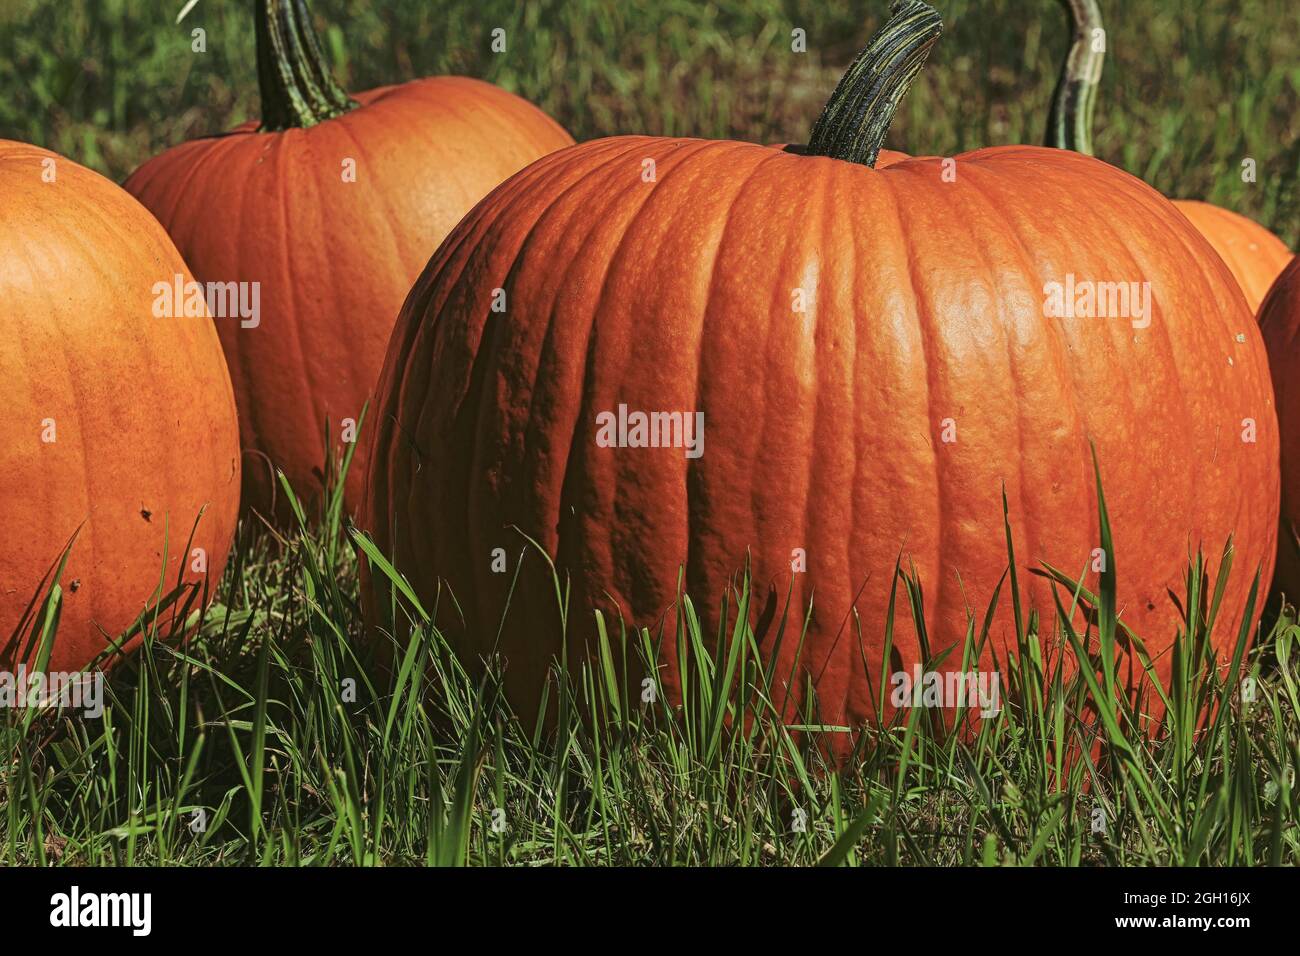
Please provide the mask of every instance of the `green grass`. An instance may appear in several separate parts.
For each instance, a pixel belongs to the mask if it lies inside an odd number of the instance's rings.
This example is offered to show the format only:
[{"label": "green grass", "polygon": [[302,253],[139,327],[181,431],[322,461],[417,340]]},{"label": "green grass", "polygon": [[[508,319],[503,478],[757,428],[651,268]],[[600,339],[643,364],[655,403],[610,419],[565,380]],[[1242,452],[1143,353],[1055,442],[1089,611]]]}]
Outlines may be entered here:
[{"label": "green grass", "polygon": [[[801,143],[843,68],[881,22],[887,3],[808,0],[659,0],[647,5],[590,0],[461,0],[433,5],[421,0],[311,0],[337,74],[353,91],[448,71],[484,78],[517,92],[551,113],[579,139],[639,132]],[[1300,30],[1300,5],[1282,0],[1103,0],[1108,42],[1098,108],[1096,153],[1176,198],[1203,198],[1237,210],[1271,227],[1294,249],[1300,242],[1300,65],[1293,52]],[[184,0],[0,0],[0,135],[47,146],[120,180],[149,156],[187,139],[221,131],[258,114],[250,0],[201,0],[179,26],[174,22]],[[950,154],[987,145],[1042,141],[1055,78],[1069,38],[1058,0],[934,0],[947,29],[899,114],[887,145],[923,154]],[[490,32],[498,26],[507,30],[507,53],[490,52]],[[1249,156],[1258,162],[1258,182],[1241,182],[1241,161]],[[207,53],[192,53],[190,31],[197,26],[207,31]],[[791,30],[806,30],[807,53],[791,52]]]},{"label": "green grass", "polygon": [[[702,634],[691,597],[683,595],[665,632],[633,631],[601,618],[595,658],[571,675],[554,669],[549,687],[554,725],[513,713],[502,697],[496,661],[471,675],[374,545],[328,508],[286,537],[248,527],[209,610],[171,615],[172,595],[143,620],[144,645],[112,671],[104,717],[8,710],[0,730],[0,860],[7,864],[341,865],[602,864],[1256,865],[1300,862],[1300,817],[1294,778],[1300,759],[1300,631],[1289,614],[1274,618],[1247,654],[1247,631],[1226,635],[1227,657],[1213,656],[1223,584],[1234,569],[1228,548],[1211,580],[1201,559],[1192,563],[1180,601],[1186,612],[1168,691],[1147,684],[1140,708],[1117,690],[1116,643],[1142,647],[1114,616],[1123,581],[1111,563],[1095,594],[1051,568],[1057,613],[1041,616],[1025,607],[1007,523],[1008,571],[1001,584],[1015,610],[1018,655],[1003,664],[1002,711],[952,734],[924,708],[902,709],[894,722],[863,727],[852,757],[838,770],[825,759],[827,734],[814,711],[783,720],[750,624],[748,580],[740,574],[718,634]],[[648,703],[618,678],[631,654],[654,663],[664,641],[676,641],[687,667],[679,710],[663,697]],[[357,551],[370,555],[378,580],[391,584],[394,627],[367,641],[358,605]],[[895,568],[895,614],[861,626],[889,640],[897,614],[924,614],[921,584],[906,568]],[[974,661],[988,636],[988,615],[972,616],[962,655]],[[46,634],[58,617],[58,584],[48,593],[32,632]],[[1159,694],[1170,717],[1157,727],[1142,715]],[[391,668],[375,665],[376,641],[390,641]],[[780,625],[794,632],[806,616],[796,610]],[[1102,547],[1113,554],[1103,503]],[[1254,682],[1253,700],[1243,701],[1244,679]],[[1092,667],[1066,667],[1086,654]],[[186,645],[174,637],[197,627]]]}]

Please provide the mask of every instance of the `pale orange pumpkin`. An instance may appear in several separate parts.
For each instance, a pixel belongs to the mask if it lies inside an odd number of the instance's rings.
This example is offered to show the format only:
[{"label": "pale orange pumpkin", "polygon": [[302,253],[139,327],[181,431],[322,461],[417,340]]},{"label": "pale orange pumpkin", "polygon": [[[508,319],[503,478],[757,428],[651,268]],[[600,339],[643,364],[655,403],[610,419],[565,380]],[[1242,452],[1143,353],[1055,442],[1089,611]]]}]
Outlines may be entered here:
[{"label": "pale orange pumpkin", "polygon": [[[231,385],[215,330],[205,308],[195,317],[160,308],[160,289],[193,280],[165,230],[123,189],[74,162],[33,146],[0,140],[0,402],[7,411],[0,459],[0,670],[34,658],[28,640],[41,595],[49,589],[64,546],[75,536],[60,583],[63,604],[49,669],[78,670],[91,662],[156,599],[182,584],[187,591],[172,608],[193,607],[220,579],[236,522],[239,488],[238,432]],[[169,631],[167,610],[159,630]]]}]

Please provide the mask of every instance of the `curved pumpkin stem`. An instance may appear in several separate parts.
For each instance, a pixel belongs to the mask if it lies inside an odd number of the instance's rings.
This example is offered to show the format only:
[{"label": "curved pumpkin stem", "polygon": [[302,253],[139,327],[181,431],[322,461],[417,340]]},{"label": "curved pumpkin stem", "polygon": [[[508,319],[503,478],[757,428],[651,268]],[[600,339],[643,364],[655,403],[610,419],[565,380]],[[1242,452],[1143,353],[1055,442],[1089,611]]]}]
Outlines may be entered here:
[{"label": "curved pumpkin stem", "polygon": [[1073,41],[1055,89],[1046,137],[1046,145],[1093,155],[1092,130],[1096,94],[1099,83],[1105,50],[1105,34],[1097,0],[1061,0],[1067,9],[1073,34]]},{"label": "curved pumpkin stem", "polygon": [[256,29],[258,71],[262,110],[261,131],[276,131],[291,128],[305,128],[342,114],[358,106],[333,78],[326,64],[304,0],[257,0]]},{"label": "curved pumpkin stem", "polygon": [[933,8],[921,0],[896,0],[892,8],[892,16],[857,57],[840,80],[813,128],[806,153],[841,159],[873,167],[898,106],[942,32],[942,19]]}]

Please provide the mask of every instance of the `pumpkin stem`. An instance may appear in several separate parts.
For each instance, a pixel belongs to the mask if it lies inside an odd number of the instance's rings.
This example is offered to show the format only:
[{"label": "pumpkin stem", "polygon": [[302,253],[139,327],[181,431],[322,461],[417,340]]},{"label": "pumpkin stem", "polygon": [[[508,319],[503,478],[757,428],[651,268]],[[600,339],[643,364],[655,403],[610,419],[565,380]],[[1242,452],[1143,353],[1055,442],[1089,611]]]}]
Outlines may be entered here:
[{"label": "pumpkin stem", "polygon": [[1046,145],[1093,155],[1092,130],[1096,94],[1100,78],[1105,49],[1105,33],[1097,0],[1061,0],[1068,12],[1074,39],[1055,88],[1046,137]]},{"label": "pumpkin stem", "polygon": [[332,77],[326,64],[304,0],[257,0],[256,36],[259,84],[262,108],[261,131],[276,131],[291,128],[306,128],[342,114],[358,106]]},{"label": "pumpkin stem", "polygon": [[813,128],[806,154],[832,157],[874,167],[889,126],[903,97],[924,64],[931,48],[942,32],[942,19],[933,8],[921,0],[896,0],[892,7],[892,16],[858,55],[840,80]]}]

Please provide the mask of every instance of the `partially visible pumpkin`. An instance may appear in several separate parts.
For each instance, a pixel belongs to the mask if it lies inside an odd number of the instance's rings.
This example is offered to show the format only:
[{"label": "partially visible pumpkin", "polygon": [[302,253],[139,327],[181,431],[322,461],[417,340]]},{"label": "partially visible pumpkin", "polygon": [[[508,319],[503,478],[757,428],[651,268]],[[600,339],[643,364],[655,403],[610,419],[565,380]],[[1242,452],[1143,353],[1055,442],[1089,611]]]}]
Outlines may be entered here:
[{"label": "partially visible pumpkin", "polygon": [[49,668],[63,671],[83,668],[140,615],[159,589],[167,593],[182,582],[197,588],[215,587],[224,566],[238,512],[239,454],[236,415],[230,382],[213,323],[205,310],[195,317],[158,315],[159,287],[192,281],[188,269],[161,225],[124,190],[80,165],[34,146],[0,140],[0,402],[7,412],[0,459],[0,669],[11,670],[24,654],[39,592],[48,587],[64,546],[75,536],[61,581],[63,607]]},{"label": "partially visible pumpkin", "polygon": [[1282,273],[1266,296],[1259,313],[1260,328],[1267,348],[1276,396],[1279,425],[1282,484],[1281,491],[1281,514],[1275,587],[1283,591],[1292,604],[1300,603],[1300,257],[1296,257]]},{"label": "partially visible pumpkin", "polygon": [[[1092,128],[1096,93],[1104,57],[1104,32],[1097,0],[1061,0],[1068,11],[1074,39],[1057,84],[1048,128],[1047,145],[1093,155]],[[1173,200],[1174,204],[1206,238],[1228,267],[1246,299],[1249,308],[1254,315],[1273,281],[1292,259],[1292,254],[1280,238],[1263,226],[1240,214],[1199,200]]]},{"label": "partially visible pumpkin", "polygon": [[[568,608],[567,661],[576,667],[593,641],[592,607],[664,635],[662,685],[672,699],[679,691],[674,619],[681,589],[693,596],[705,636],[718,633],[720,600],[748,563],[755,583],[754,623],[761,650],[788,688],[787,711],[815,687],[822,720],[856,727],[875,713],[880,677],[928,663],[906,610],[896,613],[892,651],[883,642],[896,559],[915,568],[925,588],[928,646],[957,668],[970,614],[981,619],[1007,569],[1001,494],[1006,491],[1026,599],[1050,616],[1050,590],[1030,569],[1097,570],[1100,541],[1090,443],[1096,443],[1115,539],[1122,621],[1137,631],[1166,676],[1179,613],[1167,590],[1179,588],[1189,549],[1203,545],[1213,561],[1233,534],[1238,558],[1222,607],[1240,616],[1255,568],[1272,573],[1278,493],[1276,418],[1260,334],[1222,262],[1164,196],[1120,170],[1074,152],[1007,146],[942,158],[876,160],[890,116],[940,28],[933,9],[910,0],[849,70],[803,150],[685,139],[621,137],[592,141],[543,159],[493,191],[444,242],[405,301],[382,375],[366,515],[379,549],[391,556],[471,665],[496,651],[506,659],[505,688],[521,714],[534,715],[550,663],[563,652],[558,603]],[[1150,282],[1149,319],[1052,316],[1048,287],[1077,280]],[[699,458],[681,447],[608,447],[610,419],[621,410],[704,416]],[[1007,587],[1002,587],[982,670],[1016,652]],[[1236,626],[1227,622],[1214,634],[1221,650]]]},{"label": "partially visible pumpkin", "polygon": [[[542,155],[573,143],[566,131],[530,103],[487,83],[463,77],[428,78],[367,91],[351,99],[331,80],[302,0],[258,0],[256,26],[263,121],[175,147],[146,163],[124,183],[163,223],[200,280],[259,282],[260,322],[218,321],[239,408],[245,460],[245,506],[269,512],[278,490],[271,466],[283,469],[300,496],[319,494],[327,454],[339,454],[373,392],[393,323],[411,283],[443,237],[489,189]],[[363,442],[359,443],[348,483],[348,505],[354,505],[365,473]],[[327,424],[333,447],[324,445]]]}]

